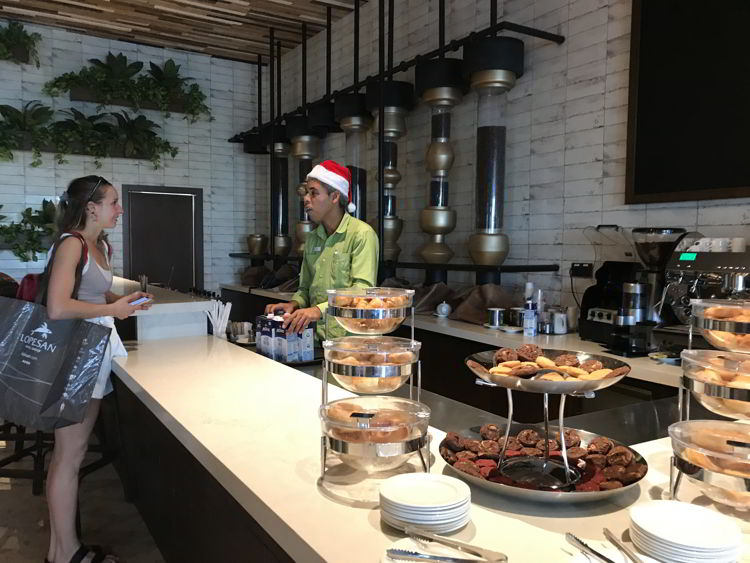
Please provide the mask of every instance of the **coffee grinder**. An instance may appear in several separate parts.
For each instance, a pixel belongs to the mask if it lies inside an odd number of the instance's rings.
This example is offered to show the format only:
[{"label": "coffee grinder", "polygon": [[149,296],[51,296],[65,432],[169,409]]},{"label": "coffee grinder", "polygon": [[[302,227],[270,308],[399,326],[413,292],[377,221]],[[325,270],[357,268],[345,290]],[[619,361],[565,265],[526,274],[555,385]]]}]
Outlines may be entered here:
[{"label": "coffee grinder", "polygon": [[675,319],[664,319],[663,316],[668,315],[672,312],[659,306],[664,299],[665,275],[666,265],[678,243],[687,233],[686,229],[680,228],[647,227],[649,228],[634,228],[631,232],[633,245],[645,269],[639,273],[639,282],[646,284],[648,293],[646,301],[646,317],[643,321],[649,321],[656,324],[661,324],[666,321],[672,323]]}]

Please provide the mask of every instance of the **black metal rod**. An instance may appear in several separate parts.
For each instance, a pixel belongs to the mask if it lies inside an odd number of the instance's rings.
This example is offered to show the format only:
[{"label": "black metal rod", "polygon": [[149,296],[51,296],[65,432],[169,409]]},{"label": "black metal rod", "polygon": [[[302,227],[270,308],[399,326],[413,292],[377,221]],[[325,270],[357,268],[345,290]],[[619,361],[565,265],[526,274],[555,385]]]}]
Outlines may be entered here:
[{"label": "black metal rod", "polygon": [[326,78],[326,95],[329,96],[331,92],[331,47],[332,19],[332,8],[329,6],[326,7]]},{"label": "black metal rod", "polygon": [[385,60],[385,0],[379,0],[379,40],[378,49],[379,55],[378,59],[380,83],[379,86],[379,107],[378,122],[379,126],[378,135],[378,227],[379,253],[380,261],[384,261],[385,188],[384,167],[385,167],[384,150],[385,141],[384,120],[384,92],[385,78],[384,74]]},{"label": "black metal rod", "polygon": [[497,22],[498,13],[497,4],[497,0],[490,0],[490,23],[494,26]]},{"label": "black metal rod", "polygon": [[359,23],[360,15],[360,4],[359,0],[354,0],[354,35],[353,58],[353,79],[354,85],[351,90],[356,93],[360,88],[356,86],[360,82],[359,77],[359,49],[360,21]]},{"label": "black metal rod", "polygon": [[388,5],[388,66],[387,66],[389,73],[388,79],[392,80],[393,76],[392,72],[393,66],[394,24],[394,0],[389,0]]},{"label": "black metal rod", "polygon": [[281,41],[276,41],[276,54],[277,74],[276,78],[277,84],[277,119],[280,126],[282,121],[281,108]]},{"label": "black metal rod", "polygon": [[275,66],[274,49],[275,35],[274,28],[270,28],[269,33],[269,109],[270,135],[271,143],[269,149],[269,187],[270,205],[269,209],[270,213],[269,229],[272,254],[274,254],[273,237],[275,210],[275,192],[276,188],[274,148],[275,140],[275,132],[276,122],[274,93],[275,87]]},{"label": "black metal rod", "polygon": [[302,60],[302,107],[307,108],[307,24],[302,22],[302,52],[301,56]]},{"label": "black metal rod", "polygon": [[[381,77],[387,78],[397,73],[405,71],[421,62],[439,57],[442,54],[449,52],[456,51],[471,41],[481,38],[491,36],[502,30],[511,31],[525,35],[539,38],[561,44],[565,41],[565,37],[526,26],[503,21],[478,32],[472,32],[463,38],[448,42],[443,48],[439,47],[429,52],[401,62],[390,70],[384,69],[376,75],[368,76],[362,80],[358,80],[358,65],[355,65],[354,83],[347,87],[330,93],[311,103],[315,103],[331,101],[337,95],[356,92],[369,84],[379,81]],[[281,117],[306,110],[301,106]],[[358,52],[357,43],[355,39],[355,52]]]},{"label": "black metal rod", "polygon": [[441,51],[439,55],[439,59],[444,59],[445,55],[444,47],[445,47],[445,0],[439,0],[439,16],[438,23],[439,31],[438,35],[439,37],[439,48]]},{"label": "black metal rod", "polygon": [[489,266],[470,264],[455,264],[451,263],[443,264],[439,264],[404,262],[386,262],[393,267],[404,269],[425,270],[429,271],[434,270],[464,271],[485,272],[555,272],[560,270],[559,264],[538,264]]},{"label": "black metal rod", "polygon": [[257,108],[258,118],[257,122],[258,128],[263,123],[262,112],[262,56],[259,54],[257,58],[258,59],[257,76]]}]

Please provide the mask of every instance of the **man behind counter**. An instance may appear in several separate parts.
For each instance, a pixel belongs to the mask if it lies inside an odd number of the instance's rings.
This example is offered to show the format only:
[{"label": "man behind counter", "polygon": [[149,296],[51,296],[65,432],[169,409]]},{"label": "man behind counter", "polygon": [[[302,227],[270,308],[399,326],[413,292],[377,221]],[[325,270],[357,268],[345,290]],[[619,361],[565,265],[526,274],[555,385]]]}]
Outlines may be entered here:
[{"label": "man behind counter", "polygon": [[[300,276],[300,287],[289,302],[266,305],[265,313],[284,310],[284,326],[296,332],[303,330],[313,321],[320,321],[327,307],[327,290],[354,287],[373,287],[377,276],[379,245],[377,235],[368,224],[350,215],[356,208],[351,202],[351,174],[349,169],[331,160],[327,160],[315,166],[306,178],[307,189],[304,198],[305,209],[311,221],[319,225],[308,236],[305,243]],[[345,331],[335,322],[330,324],[331,334],[326,335],[324,323],[317,324],[318,340],[344,335]]]}]

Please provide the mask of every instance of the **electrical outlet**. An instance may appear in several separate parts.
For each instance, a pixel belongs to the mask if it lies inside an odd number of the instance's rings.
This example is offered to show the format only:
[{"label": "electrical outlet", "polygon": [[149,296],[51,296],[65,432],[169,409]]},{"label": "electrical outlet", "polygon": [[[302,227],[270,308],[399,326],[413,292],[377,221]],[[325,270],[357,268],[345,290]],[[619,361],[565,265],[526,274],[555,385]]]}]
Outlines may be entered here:
[{"label": "electrical outlet", "polygon": [[570,271],[572,277],[581,278],[593,278],[593,263],[572,263]]}]

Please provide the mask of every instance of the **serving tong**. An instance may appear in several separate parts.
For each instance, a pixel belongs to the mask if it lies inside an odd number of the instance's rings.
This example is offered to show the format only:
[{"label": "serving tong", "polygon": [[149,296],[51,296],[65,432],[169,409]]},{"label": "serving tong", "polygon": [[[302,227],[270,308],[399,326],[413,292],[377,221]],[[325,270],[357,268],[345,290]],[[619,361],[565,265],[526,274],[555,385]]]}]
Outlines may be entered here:
[{"label": "serving tong", "polygon": [[405,527],[404,530],[408,536],[418,543],[424,544],[428,544],[433,541],[458,550],[481,558],[490,563],[504,563],[508,561],[507,555],[503,553],[476,546],[459,540],[451,539],[429,532],[411,527]]}]

